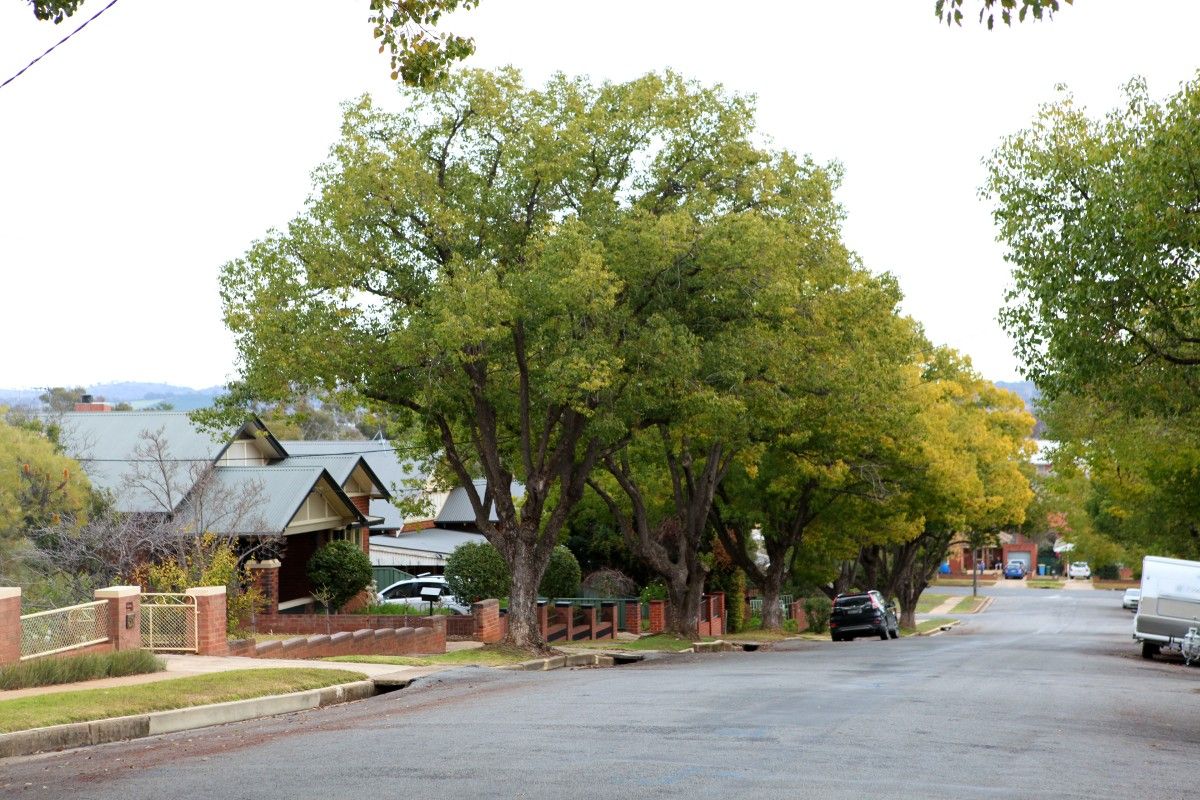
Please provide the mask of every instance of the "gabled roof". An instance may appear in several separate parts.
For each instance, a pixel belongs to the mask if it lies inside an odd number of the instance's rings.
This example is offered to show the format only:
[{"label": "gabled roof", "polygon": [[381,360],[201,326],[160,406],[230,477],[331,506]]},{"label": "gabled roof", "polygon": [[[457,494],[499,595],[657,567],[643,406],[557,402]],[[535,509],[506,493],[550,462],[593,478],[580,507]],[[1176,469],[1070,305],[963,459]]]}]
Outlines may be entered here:
[{"label": "gabled roof", "polygon": [[253,511],[242,520],[242,524],[232,528],[215,527],[212,532],[225,534],[248,535],[277,535],[283,533],[311,492],[323,485],[329,496],[335,497],[348,508],[355,522],[365,523],[366,517],[361,514],[328,471],[319,466],[294,466],[269,465],[248,467],[222,467],[213,471],[214,489],[235,493],[259,489]]},{"label": "gabled roof", "polygon": [[[451,491],[436,520],[437,523],[471,524],[476,522],[475,514],[465,487],[457,487]],[[523,498],[525,493],[523,484],[513,480],[510,490],[514,499]],[[475,479],[473,483],[482,501],[485,497],[487,483],[486,479]],[[489,521],[498,521],[494,501],[489,505]]]},{"label": "gabled roof", "polygon": [[365,458],[360,455],[345,455],[295,454],[290,442],[286,445],[290,456],[279,466],[321,466],[328,470],[333,479],[343,488],[357,468],[361,468],[372,483],[380,499],[387,500],[392,496],[387,488]]},{"label": "gabled roof", "polygon": [[69,413],[62,415],[62,442],[68,454],[80,461],[93,486],[114,493],[118,511],[139,513],[170,511],[152,491],[127,485],[126,478],[137,471],[139,464],[150,466],[157,456],[148,460],[134,451],[147,444],[142,434],[160,432],[166,447],[162,462],[174,469],[173,483],[178,484],[177,498],[182,498],[193,485],[192,468],[213,464],[236,438],[243,432],[265,440],[267,446],[284,458],[287,454],[256,417],[244,425],[213,432],[202,429],[191,420],[187,412],[157,412],[107,412]]},{"label": "gabled roof", "polygon": [[[283,443],[291,457],[340,457],[346,454],[360,456],[366,461],[378,480],[379,485],[393,495],[403,495],[413,490],[408,484],[414,480],[424,480],[425,472],[415,460],[403,459],[388,440],[369,440],[297,441],[289,440]],[[379,517],[383,521],[372,525],[372,529],[400,529],[404,523],[403,516],[398,508],[387,499],[372,499],[370,503],[370,513],[372,517]]]}]

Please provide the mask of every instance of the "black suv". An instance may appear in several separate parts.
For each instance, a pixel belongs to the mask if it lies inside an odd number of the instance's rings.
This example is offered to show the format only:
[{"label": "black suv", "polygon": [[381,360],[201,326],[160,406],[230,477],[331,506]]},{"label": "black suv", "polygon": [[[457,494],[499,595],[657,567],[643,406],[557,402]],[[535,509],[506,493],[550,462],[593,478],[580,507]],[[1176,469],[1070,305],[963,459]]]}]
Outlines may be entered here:
[{"label": "black suv", "polygon": [[877,635],[882,640],[899,638],[899,624],[895,605],[886,602],[880,592],[872,589],[864,593],[840,595],[834,599],[829,625],[833,642],[851,640],[861,635]]}]

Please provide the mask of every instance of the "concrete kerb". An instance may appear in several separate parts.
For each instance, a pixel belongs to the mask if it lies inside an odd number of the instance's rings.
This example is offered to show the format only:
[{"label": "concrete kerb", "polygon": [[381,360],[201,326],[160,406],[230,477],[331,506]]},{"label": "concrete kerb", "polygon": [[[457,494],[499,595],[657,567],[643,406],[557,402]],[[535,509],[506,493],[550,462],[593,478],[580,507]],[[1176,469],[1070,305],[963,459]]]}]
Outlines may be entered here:
[{"label": "concrete kerb", "polygon": [[68,724],[0,734],[0,758],[28,755],[41,752],[108,743],[306,710],[368,698],[376,693],[376,685],[371,679],[294,693],[270,696],[86,722]]},{"label": "concrete kerb", "polygon": [[930,631],[914,633],[912,636],[919,637],[931,637],[939,635],[960,624],[961,624],[962,620],[955,619],[949,621],[938,628]]}]

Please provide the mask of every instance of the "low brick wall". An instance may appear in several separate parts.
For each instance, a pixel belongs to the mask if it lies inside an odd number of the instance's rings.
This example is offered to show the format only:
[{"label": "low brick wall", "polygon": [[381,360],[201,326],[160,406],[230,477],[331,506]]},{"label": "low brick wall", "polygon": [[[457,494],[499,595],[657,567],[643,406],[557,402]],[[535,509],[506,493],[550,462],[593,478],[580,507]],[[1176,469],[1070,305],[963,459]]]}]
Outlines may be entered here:
[{"label": "low brick wall", "polygon": [[382,629],[410,627],[439,627],[444,632],[447,628],[445,615],[437,615],[430,617],[398,615],[322,614],[257,614],[252,622],[254,631],[260,633],[315,635],[357,631],[363,629]]},{"label": "low brick wall", "polygon": [[419,627],[364,629],[289,639],[254,643],[252,651],[241,642],[230,646],[230,653],[260,658],[313,659],[343,655],[425,655],[445,652],[445,626],[428,625]]}]

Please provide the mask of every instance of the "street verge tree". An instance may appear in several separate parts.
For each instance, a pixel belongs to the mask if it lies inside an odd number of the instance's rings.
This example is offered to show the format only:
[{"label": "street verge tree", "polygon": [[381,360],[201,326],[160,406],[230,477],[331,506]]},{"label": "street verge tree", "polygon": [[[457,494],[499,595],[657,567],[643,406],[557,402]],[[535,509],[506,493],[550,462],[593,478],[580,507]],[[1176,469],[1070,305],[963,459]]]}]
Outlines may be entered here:
[{"label": "street verge tree", "polygon": [[[515,70],[495,73],[466,72],[431,90],[406,90],[406,111],[382,113],[366,98],[347,106],[341,139],[315,177],[314,198],[285,232],[274,232],[222,271],[222,293],[227,324],[236,336],[243,377],[233,398],[285,399],[294,384],[352,394],[386,413],[408,412],[422,433],[426,452],[438,454],[471,501],[478,528],[502,554],[512,574],[508,636],[519,647],[542,648],[536,613],[536,589],[569,514],[595,465],[619,450],[684,376],[676,357],[688,332],[673,309],[703,302],[691,273],[728,266],[716,246],[702,247],[714,220],[754,214],[756,207],[797,188],[773,176],[810,169],[788,156],[767,154],[751,145],[751,102],[668,74],[600,86],[556,75],[543,90],[525,88]],[[525,485],[520,503],[511,496],[514,479]],[[471,478],[486,477],[486,491],[477,491]]]}]

